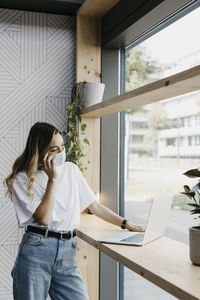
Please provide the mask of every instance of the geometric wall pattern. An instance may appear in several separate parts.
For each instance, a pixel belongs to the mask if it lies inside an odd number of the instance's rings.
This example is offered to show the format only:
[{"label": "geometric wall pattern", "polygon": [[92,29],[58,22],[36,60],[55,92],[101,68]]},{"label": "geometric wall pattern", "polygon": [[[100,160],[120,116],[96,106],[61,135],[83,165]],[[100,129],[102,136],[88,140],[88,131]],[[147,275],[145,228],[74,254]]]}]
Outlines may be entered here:
[{"label": "geometric wall pattern", "polygon": [[66,130],[67,119],[65,105],[70,102],[70,97],[71,91],[75,78],[75,17],[51,14],[32,12],[4,9],[0,9],[0,300],[12,300],[12,279],[10,274],[16,256],[23,232],[18,226],[14,209],[11,201],[5,198],[3,183],[4,178],[11,172],[12,165],[17,156],[23,151],[30,127],[37,121],[45,121],[53,124],[62,130]]}]

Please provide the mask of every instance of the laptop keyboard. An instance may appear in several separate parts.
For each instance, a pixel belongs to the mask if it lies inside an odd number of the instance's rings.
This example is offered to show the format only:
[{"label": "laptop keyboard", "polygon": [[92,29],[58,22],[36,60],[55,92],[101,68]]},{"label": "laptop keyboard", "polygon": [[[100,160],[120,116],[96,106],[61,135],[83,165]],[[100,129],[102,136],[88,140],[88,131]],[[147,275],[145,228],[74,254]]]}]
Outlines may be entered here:
[{"label": "laptop keyboard", "polygon": [[128,242],[141,243],[143,241],[144,235],[144,234],[139,233],[137,234],[136,234],[127,238],[120,240],[124,242]]}]

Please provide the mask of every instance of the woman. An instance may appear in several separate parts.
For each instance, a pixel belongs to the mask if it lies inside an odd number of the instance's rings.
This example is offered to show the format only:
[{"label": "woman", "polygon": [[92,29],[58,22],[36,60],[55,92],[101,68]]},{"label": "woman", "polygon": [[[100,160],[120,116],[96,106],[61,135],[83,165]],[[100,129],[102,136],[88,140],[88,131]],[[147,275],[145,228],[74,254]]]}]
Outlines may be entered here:
[{"label": "woman", "polygon": [[79,226],[80,220],[80,213],[87,207],[91,209],[94,214],[113,224],[121,226],[123,221],[123,226],[129,230],[136,231],[143,231],[145,227],[135,225],[119,216],[101,204],[96,201],[96,197],[81,172],[78,166],[72,162],[65,162],[65,148],[61,132],[56,128],[50,124],[46,123],[37,122],[30,130],[24,152],[16,160],[12,168],[12,172],[5,180],[7,191],[13,201],[15,208],[18,221],[20,227],[25,227],[25,232],[19,247],[18,254],[13,268],[11,274],[13,278],[13,290],[14,300],[46,300],[48,293],[53,300],[61,299],[66,300],[74,299],[79,300],[84,300],[88,299],[87,293],[79,271],[76,264],[76,233],[75,229]]}]

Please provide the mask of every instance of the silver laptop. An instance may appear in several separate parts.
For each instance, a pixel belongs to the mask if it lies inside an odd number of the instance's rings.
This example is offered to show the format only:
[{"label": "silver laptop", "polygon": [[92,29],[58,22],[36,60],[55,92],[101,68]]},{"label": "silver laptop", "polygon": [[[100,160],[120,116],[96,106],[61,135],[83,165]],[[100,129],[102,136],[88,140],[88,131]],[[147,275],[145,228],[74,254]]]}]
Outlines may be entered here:
[{"label": "silver laptop", "polygon": [[167,198],[163,199],[153,199],[148,219],[146,226],[146,229],[144,233],[125,230],[119,231],[116,233],[106,237],[98,241],[105,243],[120,244],[138,246],[142,246],[162,236],[164,233],[171,205],[172,200],[170,196],[167,200]]}]

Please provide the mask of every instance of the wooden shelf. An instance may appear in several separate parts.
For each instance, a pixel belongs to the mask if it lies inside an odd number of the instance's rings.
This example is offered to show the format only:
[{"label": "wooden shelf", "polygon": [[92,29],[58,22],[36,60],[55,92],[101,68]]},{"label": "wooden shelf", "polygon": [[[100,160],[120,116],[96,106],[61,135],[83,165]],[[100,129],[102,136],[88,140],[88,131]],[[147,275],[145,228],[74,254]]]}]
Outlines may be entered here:
[{"label": "wooden shelf", "polygon": [[81,117],[97,118],[109,115],[129,109],[140,107],[144,105],[163,100],[184,94],[198,90],[200,90],[200,65],[192,68],[147,85],[144,86],[102,102],[89,107],[82,110]]},{"label": "wooden shelf", "polygon": [[170,293],[179,299],[186,300],[200,300],[200,267],[192,264],[189,258],[189,251],[188,246],[179,242],[163,237],[156,240],[142,247],[138,247],[123,245],[119,245],[100,243],[98,240],[104,237],[121,230],[120,228],[105,221],[93,215],[83,214],[81,216],[81,224],[77,230],[77,235],[82,239],[91,245],[127,267],[148,280]]}]

